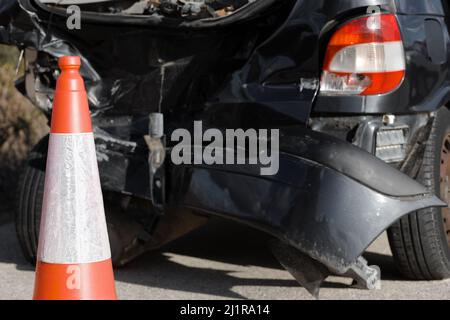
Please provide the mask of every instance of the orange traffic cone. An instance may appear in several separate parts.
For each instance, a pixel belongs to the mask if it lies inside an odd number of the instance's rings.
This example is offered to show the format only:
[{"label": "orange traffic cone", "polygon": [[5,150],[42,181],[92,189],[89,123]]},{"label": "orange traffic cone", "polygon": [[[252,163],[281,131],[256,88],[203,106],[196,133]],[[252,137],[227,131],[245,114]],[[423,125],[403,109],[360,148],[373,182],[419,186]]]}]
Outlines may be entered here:
[{"label": "orange traffic cone", "polygon": [[87,98],[83,80],[79,73],[81,62],[79,57],[63,57],[58,61],[62,72],[58,80],[54,100],[46,171],[45,186],[37,259],[34,299],[57,300],[99,299],[107,300],[116,298],[110,251],[94,142]]}]

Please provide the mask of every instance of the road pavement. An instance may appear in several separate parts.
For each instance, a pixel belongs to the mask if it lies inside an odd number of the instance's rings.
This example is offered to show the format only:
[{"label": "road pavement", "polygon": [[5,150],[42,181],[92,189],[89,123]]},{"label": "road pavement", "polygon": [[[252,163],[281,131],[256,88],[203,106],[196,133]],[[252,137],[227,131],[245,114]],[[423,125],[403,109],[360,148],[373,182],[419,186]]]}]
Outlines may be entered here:
[{"label": "road pavement", "polygon": [[[215,220],[210,224],[158,251],[145,254],[125,267],[115,271],[117,291],[120,299],[300,299],[312,299],[310,295],[279,265],[265,245],[267,237],[259,232],[236,224]],[[366,255],[370,263],[379,265],[382,270],[382,289],[374,291],[361,290],[349,288],[351,280],[347,278],[330,277],[324,285],[320,295],[321,299],[450,299],[450,281],[405,281],[396,270],[387,243],[386,235],[382,235],[374,244]],[[7,222],[0,226],[0,299],[31,299],[33,290],[34,270],[22,257],[12,222]]]}]

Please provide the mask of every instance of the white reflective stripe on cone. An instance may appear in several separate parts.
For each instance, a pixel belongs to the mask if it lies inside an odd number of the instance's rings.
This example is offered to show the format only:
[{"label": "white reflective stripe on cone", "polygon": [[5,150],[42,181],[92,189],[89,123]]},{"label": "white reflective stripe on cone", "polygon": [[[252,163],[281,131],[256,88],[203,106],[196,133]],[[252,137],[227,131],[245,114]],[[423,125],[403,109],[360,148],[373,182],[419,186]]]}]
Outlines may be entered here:
[{"label": "white reflective stripe on cone", "polygon": [[50,134],[48,157],[46,170],[45,187],[39,239],[38,260],[46,263],[67,264],[92,263],[109,259],[111,255],[109,244],[96,156],[94,138],[92,133],[85,133],[81,134]]}]

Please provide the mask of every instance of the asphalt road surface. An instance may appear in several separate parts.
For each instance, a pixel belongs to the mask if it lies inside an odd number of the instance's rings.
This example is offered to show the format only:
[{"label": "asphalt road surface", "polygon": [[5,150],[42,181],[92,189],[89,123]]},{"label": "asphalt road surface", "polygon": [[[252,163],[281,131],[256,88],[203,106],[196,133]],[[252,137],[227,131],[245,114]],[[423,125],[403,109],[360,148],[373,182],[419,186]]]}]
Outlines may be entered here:
[{"label": "asphalt road surface", "polygon": [[[220,221],[214,221],[203,228],[173,243],[162,250],[145,254],[120,270],[115,271],[117,291],[120,299],[312,299],[309,295],[287,272],[283,270],[264,245],[267,239],[263,234],[245,227]],[[404,281],[395,268],[384,234],[370,249],[366,256],[370,263],[379,265],[382,270],[382,289],[374,291],[359,290],[348,287],[352,280],[345,278],[330,277],[324,285],[320,295],[321,299],[450,299],[450,281],[424,282]],[[0,226],[0,299],[31,299],[33,290],[34,270],[22,257],[12,222],[6,222]]]}]

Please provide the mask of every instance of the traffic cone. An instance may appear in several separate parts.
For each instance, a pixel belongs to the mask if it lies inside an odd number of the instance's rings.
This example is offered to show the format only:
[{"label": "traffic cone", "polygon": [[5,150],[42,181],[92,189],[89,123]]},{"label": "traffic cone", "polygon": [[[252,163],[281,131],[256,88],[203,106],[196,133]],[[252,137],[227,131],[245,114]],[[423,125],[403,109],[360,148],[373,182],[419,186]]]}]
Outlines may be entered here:
[{"label": "traffic cone", "polygon": [[114,300],[116,296],[109,243],[98,170],[95,147],[86,91],[79,70],[81,63],[80,57],[63,57],[58,60],[62,72],[57,82],[54,100],[50,134],[44,194],[37,259],[34,299],[41,300]]}]

